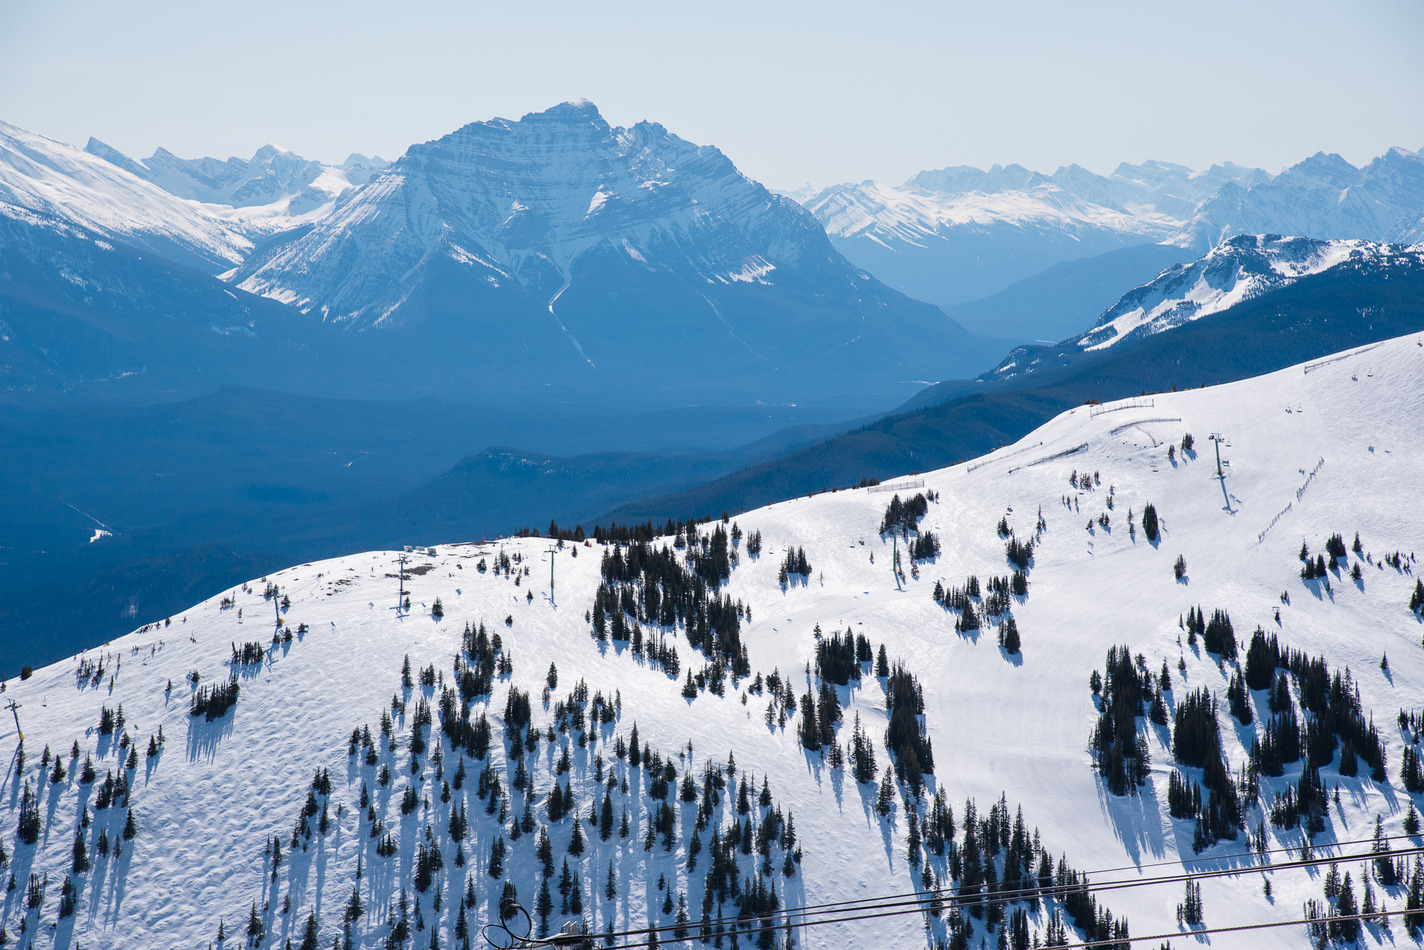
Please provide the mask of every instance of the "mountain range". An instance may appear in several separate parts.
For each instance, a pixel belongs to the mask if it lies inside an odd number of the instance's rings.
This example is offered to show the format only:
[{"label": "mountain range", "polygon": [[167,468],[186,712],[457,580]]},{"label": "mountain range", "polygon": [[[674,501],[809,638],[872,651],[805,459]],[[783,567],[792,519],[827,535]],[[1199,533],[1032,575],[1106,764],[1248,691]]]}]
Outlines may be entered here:
[{"label": "mountain range", "polygon": [[[805,202],[846,257],[912,296],[952,308],[949,312],[969,317],[976,332],[992,332],[996,314],[990,307],[961,311],[960,305],[988,296],[1067,261],[1108,273],[1116,293],[1154,277],[1150,267],[1193,260],[1230,237],[1248,234],[1282,234],[1324,239],[1360,239],[1389,243],[1417,243],[1424,233],[1424,155],[1397,147],[1358,169],[1337,155],[1319,153],[1277,174],[1227,163],[1200,172],[1163,162],[1121,165],[1106,177],[1069,165],[1048,176],[1014,165],[983,170],[959,167],[920,173],[898,188],[870,182],[827,188]],[[1018,335],[1044,327],[1040,338],[1058,339],[1051,304],[1045,301],[1043,323],[1026,325]],[[1154,256],[1124,256],[1119,249],[1161,244]],[[1102,310],[1116,297],[1086,296]],[[1074,313],[1081,294],[1070,293],[1066,308]]]},{"label": "mountain range", "polygon": [[323,165],[269,145],[249,159],[130,158],[92,139],[85,151],[0,125],[0,683],[12,756],[0,780],[0,944],[40,950],[75,947],[348,948],[605,945],[1013,947],[1208,942],[1245,925],[1261,947],[1402,942],[1424,927],[1419,808],[1424,805],[1418,474],[1424,467],[1424,158],[1397,148],[1361,169],[1320,154],[1277,175],[1227,164],[1199,172],[1161,163],[1039,175],[1018,166],[922,172],[905,185],[829,188],[804,207],[744,176],[727,156],[647,122],[617,129],[584,101],[472,124],[397,157]]},{"label": "mountain range", "polygon": [[[140,164],[92,142],[90,148],[120,164],[12,129],[5,138],[10,202],[29,211],[64,217],[71,225],[154,249],[166,241],[190,245],[180,261],[212,271],[234,263],[229,286],[292,306],[294,327],[315,321],[327,330],[313,346],[367,348],[367,360],[343,368],[353,379],[387,380],[409,392],[452,392],[505,402],[514,398],[624,400],[639,391],[678,403],[894,404],[927,381],[962,374],[992,359],[1001,345],[973,337],[937,309],[894,292],[844,260],[809,213],[746,178],[717,149],[689,144],[652,123],[612,129],[589,103],[568,103],[520,120],[474,123],[440,140],[414,147],[359,187],[343,189],[349,178],[277,150],[262,150],[252,162],[179,161],[162,152]],[[313,188],[331,198],[297,226],[265,237],[241,226],[248,201],[281,200],[254,207],[287,216],[314,202]],[[149,355],[149,373],[181,369],[200,357],[188,350],[155,348]],[[177,195],[234,202],[232,215],[213,215]],[[117,221],[111,194],[148,209]],[[39,168],[51,169],[42,188],[34,182]],[[34,389],[41,381],[22,378],[10,384]]]},{"label": "mountain range", "polygon": [[205,205],[204,212],[229,220],[254,237],[295,226],[312,217],[329,213],[336,198],[351,188],[362,185],[387,164],[383,159],[353,153],[337,167],[306,159],[271,143],[258,149],[249,161],[234,157],[223,160],[213,158],[183,159],[160,147],[147,159],[135,160],[91,136],[84,150],[180,198]]},{"label": "mountain range", "polygon": [[[170,611],[189,596],[295,559],[454,533],[484,536],[554,519],[569,523],[711,514],[972,456],[1014,439],[1075,402],[1252,375],[1416,328],[1416,271],[1403,247],[1356,233],[1407,235],[1419,216],[1418,155],[1398,149],[1358,170],[1321,155],[1277,176],[1227,163],[1201,172],[1159,162],[1122,166],[1105,178],[1072,166],[1047,177],[1016,166],[922,172],[901,188],[842,189],[836,227],[749,179],[718,149],[689,143],[653,122],[615,129],[586,101],[511,120],[478,121],[387,162],[357,156],[331,166],[267,145],[250,159],[181,159],[162,149],[138,161],[92,139],[84,151],[6,125],[0,130],[0,395],[6,415],[3,619],[16,638],[7,666],[52,656],[39,632],[57,625],[9,592],[45,590],[70,631],[115,632],[134,611]],[[965,263],[1033,272],[995,294],[941,309],[895,290],[890,270],[857,266],[851,240],[929,278]],[[1207,247],[1249,205],[1251,226],[1294,221],[1372,245],[1318,252],[1348,265],[1310,274],[1279,255],[1314,244],[1265,237]],[[103,469],[92,471],[58,451],[65,439],[85,439]],[[948,262],[915,256],[953,240],[980,241]],[[1144,325],[1100,351],[1082,335],[1124,332],[1132,320]],[[1055,262],[1071,246],[1107,252]]]}]

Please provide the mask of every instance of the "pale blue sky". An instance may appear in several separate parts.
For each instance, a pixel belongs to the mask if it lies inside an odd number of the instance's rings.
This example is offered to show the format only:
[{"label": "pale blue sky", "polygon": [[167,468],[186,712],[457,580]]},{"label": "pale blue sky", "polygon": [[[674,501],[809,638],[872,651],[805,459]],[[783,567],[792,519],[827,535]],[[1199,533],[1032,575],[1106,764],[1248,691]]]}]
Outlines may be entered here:
[{"label": "pale blue sky", "polygon": [[139,158],[161,145],[184,157],[242,155],[269,141],[329,162],[356,150],[394,158],[410,144],[492,116],[516,117],[566,99],[589,98],[614,125],[651,118],[691,141],[720,146],[747,174],[778,187],[874,178],[895,184],[922,168],[1016,162],[1045,171],[1073,161],[1105,174],[1118,162],[1157,158],[1198,167],[1224,159],[1276,169],[1323,148],[1360,163],[1394,145],[1424,147],[1424,4],[1417,0],[1259,0],[924,3],[764,2],[487,4],[474,2],[210,3],[199,0],[0,0],[0,119],[81,146],[92,134]]}]

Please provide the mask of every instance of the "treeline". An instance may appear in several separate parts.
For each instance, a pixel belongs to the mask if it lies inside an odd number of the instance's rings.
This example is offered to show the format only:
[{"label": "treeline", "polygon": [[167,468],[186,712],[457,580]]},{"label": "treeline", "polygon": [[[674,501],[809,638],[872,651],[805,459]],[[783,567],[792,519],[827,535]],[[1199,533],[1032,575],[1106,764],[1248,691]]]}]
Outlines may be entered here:
[{"label": "treeline", "polygon": [[1119,796],[1133,793],[1146,782],[1150,764],[1150,755],[1145,734],[1139,728],[1138,720],[1145,716],[1147,703],[1161,696],[1154,692],[1153,676],[1140,659],[1136,663],[1126,645],[1109,647],[1103,672],[1093,671],[1089,682],[1099,708],[1099,714],[1091,733],[1090,744],[1097,768],[1109,792]]},{"label": "treeline", "polygon": [[266,647],[261,642],[246,642],[240,648],[232,642],[232,654],[230,665],[235,666],[241,665],[260,664],[266,659]]},{"label": "treeline", "polygon": [[778,578],[780,583],[783,587],[788,583],[790,575],[795,574],[804,578],[809,577],[812,569],[806,556],[804,549],[800,547],[794,548],[788,547],[786,555],[781,564]]},{"label": "treeline", "polygon": [[[870,639],[847,630],[844,634],[832,633],[817,640],[815,672],[820,686],[803,694],[800,704],[801,717],[797,737],[806,751],[824,751],[832,768],[843,768],[847,752],[838,742],[837,727],[843,720],[843,713],[836,687],[859,683],[874,665],[875,675],[884,679],[886,711],[890,715],[884,738],[898,780],[917,794],[923,785],[923,776],[934,772],[932,744],[925,727],[923,689],[917,678],[901,663],[890,664],[883,643],[874,662]],[[860,783],[873,781],[877,773],[873,747],[857,716],[848,747],[854,776]],[[881,797],[889,794],[888,785]]]},{"label": "treeline", "polygon": [[1223,660],[1232,661],[1236,660],[1238,655],[1238,646],[1230,616],[1225,610],[1215,609],[1212,613],[1210,620],[1206,620],[1200,605],[1189,609],[1183,624],[1188,634],[1188,645],[1195,646],[1199,635],[1207,652],[1220,655]]},{"label": "treeline", "polygon": [[[639,621],[670,630],[681,624],[688,644],[702,653],[710,663],[725,668],[735,679],[750,675],[750,665],[741,636],[741,621],[748,613],[743,603],[719,594],[694,568],[681,562],[672,548],[634,541],[625,548],[617,545],[605,552],[601,566],[602,581],[596,592],[590,619],[595,639],[633,642],[634,654],[647,655],[675,677],[681,668],[675,650],[657,630],[644,639]],[[715,546],[708,544],[708,560],[714,557]]]},{"label": "treeline", "polygon": [[[1205,687],[1184,696],[1175,708],[1172,735],[1172,752],[1180,764],[1202,769],[1207,796],[1204,802],[1196,783],[1189,783],[1181,773],[1175,770],[1169,783],[1169,811],[1175,818],[1196,818],[1192,850],[1199,852],[1219,840],[1236,838],[1243,823],[1243,811],[1237,789],[1226,766],[1217,720],[1217,701]],[[1190,785],[1190,798],[1185,798],[1182,788]]]},{"label": "treeline", "polygon": [[903,538],[908,539],[910,533],[918,530],[918,523],[927,513],[930,499],[923,493],[918,493],[904,502],[898,494],[893,495],[882,517],[879,532],[882,536],[899,533]]}]

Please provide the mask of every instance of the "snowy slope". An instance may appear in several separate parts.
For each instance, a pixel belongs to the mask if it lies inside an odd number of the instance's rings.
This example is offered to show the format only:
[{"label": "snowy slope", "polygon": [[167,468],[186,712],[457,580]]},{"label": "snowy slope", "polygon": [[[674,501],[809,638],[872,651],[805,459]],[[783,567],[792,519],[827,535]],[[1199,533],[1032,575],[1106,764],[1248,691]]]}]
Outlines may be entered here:
[{"label": "snowy slope", "polygon": [[[1093,881],[1202,864],[1191,852],[1192,823],[1168,818],[1164,798],[1171,758],[1163,731],[1149,729],[1154,768],[1142,796],[1113,798],[1095,776],[1086,744],[1096,714],[1087,679],[1113,644],[1173,667],[1174,702],[1199,685],[1223,695],[1231,667],[1179,642],[1178,617],[1191,606],[1229,609],[1240,639],[1258,625],[1352,673],[1388,749],[1388,784],[1321,771],[1341,792],[1316,843],[1369,837],[1376,813],[1397,834],[1410,800],[1397,777],[1405,740],[1394,726],[1395,710],[1424,707],[1424,658],[1407,604],[1424,520],[1413,500],[1424,457],[1424,339],[1411,336],[1243,383],[1074,410],[985,459],[905,480],[902,493],[938,492],[919,528],[937,533],[945,552],[900,582],[890,573],[893,541],[876,533],[891,492],[853,490],[784,502],[735,519],[765,539],[760,558],[742,552],[724,592],[752,609],[743,633],[752,670],[788,674],[800,695],[816,628],[862,632],[921,678],[937,764],[933,779],[961,819],[966,795],[984,810],[1004,792],[1049,850],[1081,870],[1128,868]],[[550,662],[558,664],[557,702],[581,676],[591,691],[621,698],[621,714],[587,750],[572,742],[572,780],[586,813],[595,750],[621,774],[636,773],[608,751],[636,720],[641,737],[684,770],[735,757],[739,775],[767,776],[778,807],[792,811],[805,858],[792,878],[774,874],[783,901],[798,904],[908,891],[920,883],[906,861],[904,802],[884,821],[873,811],[875,792],[798,747],[795,727],[765,724],[766,695],[744,696],[748,683],[685,700],[677,681],[621,647],[593,640],[586,617],[598,581],[600,546],[569,546],[555,556],[556,590],[547,585],[551,541],[530,537],[411,554],[411,610],[397,610],[397,553],[375,552],[295,567],[265,579],[292,600],[284,622],[309,628],[258,665],[241,667],[237,707],[211,723],[187,715],[190,670],[205,684],[226,680],[231,645],[272,639],[277,602],[264,600],[261,580],[6,687],[25,731],[25,776],[6,775],[0,831],[18,886],[5,900],[3,925],[16,937],[29,873],[49,873],[45,902],[26,919],[35,946],[207,946],[222,920],[234,948],[253,906],[275,947],[316,914],[322,947],[335,940],[354,883],[367,911],[352,929],[357,946],[382,946],[390,929],[385,910],[409,884],[426,823],[439,830],[462,797],[443,804],[424,758],[425,803],[403,818],[397,803],[409,777],[407,736],[417,702],[440,691],[400,685],[401,660],[438,669],[446,682],[467,620],[502,634],[514,668],[487,700],[501,782],[510,780],[502,723],[509,686],[530,691],[535,725],[549,726],[556,711],[538,702]],[[707,853],[689,878],[682,823],[676,852],[642,850],[643,814],[633,814],[630,838],[589,836],[584,857],[572,859],[594,925],[643,926],[662,874],[687,892],[694,922]],[[90,852],[101,828],[116,836],[125,816],[92,809],[95,792],[72,774],[92,753],[100,777],[117,766],[109,741],[95,733],[102,707],[120,704],[139,749],[132,800],[139,832],[120,857],[78,875],[78,911],[51,929],[82,806],[91,806]],[[1036,545],[1028,596],[1011,607],[1024,639],[1021,657],[1005,655],[988,631],[962,636],[931,596],[933,585],[1008,572],[997,519],[1030,537],[1040,508],[1046,525]],[[1202,883],[1207,926],[1291,919],[1320,891],[1319,875],[1275,871],[1273,901],[1263,897],[1260,873]],[[454,947],[460,893],[473,881],[472,941],[500,895],[485,866],[495,821],[470,794],[470,863],[458,868],[446,843],[440,911],[422,894],[423,923]],[[395,774],[374,804],[398,844],[395,858],[377,858],[357,798],[376,770],[346,753],[352,727],[376,727],[394,698],[408,707],[397,719],[398,752],[377,755]],[[923,946],[920,917],[913,915],[806,929],[795,936],[798,947]],[[1333,531],[1363,539],[1363,581],[1302,582],[1296,555],[1303,538],[1316,550]],[[1102,895],[1138,936],[1179,931],[1170,908],[1183,897],[1176,884]],[[289,846],[314,769],[330,769],[330,830]],[[857,713],[879,745],[886,716],[881,682],[869,674],[857,689],[840,691],[848,722]],[[37,847],[16,844],[15,815],[25,782],[40,785],[44,835]],[[519,840],[506,869],[531,907],[538,878],[527,838]],[[82,753],[56,785],[38,771],[40,749],[67,750],[77,741]],[[777,584],[778,565],[788,545],[804,548],[812,570],[807,583]],[[1236,728],[1223,706],[1218,720],[1231,771],[1243,764],[1250,732]],[[1125,526],[1152,501],[1164,531],[1155,545]],[[543,741],[532,758],[536,788],[547,791],[556,753]],[[1256,933],[1259,946],[1300,947],[1305,933],[1298,927]],[[519,583],[492,570],[502,551],[532,569]],[[539,816],[551,828],[557,869],[570,840],[568,826]],[[1208,433],[1221,433],[1225,479],[1216,479]],[[1272,846],[1299,845],[1300,833],[1266,826]],[[263,848],[277,835],[284,858],[274,878]],[[153,761],[141,753],[161,725],[167,745]],[[1101,485],[1071,488],[1069,473],[1098,472]],[[679,633],[672,637],[686,670],[699,664]],[[1261,782],[1266,799],[1299,772]],[[1196,453],[1174,454],[1185,433],[1195,433]],[[620,896],[602,897],[610,861]],[[1241,842],[1224,842],[1201,857],[1240,851]],[[1185,580],[1171,575],[1178,554],[1187,562]],[[469,760],[468,793],[482,764]],[[1400,570],[1381,559],[1403,550]],[[446,779],[456,757],[445,745]]]},{"label": "snowy slope", "polygon": [[240,261],[253,245],[240,232],[174,196],[107,161],[51,139],[0,122],[0,201],[62,220],[210,273],[225,270]]},{"label": "snowy slope", "polygon": [[354,154],[337,167],[310,160],[270,143],[258,149],[250,160],[233,157],[223,160],[213,158],[183,159],[162,148],[146,159],[134,160],[101,141],[91,138],[84,150],[156,185],[173,196],[203,205],[201,210],[254,235],[295,227],[319,219],[332,211],[336,197],[366,182],[386,164],[383,160]]},{"label": "snowy slope", "polygon": [[1104,313],[1090,331],[1077,339],[1078,346],[1086,350],[1100,350],[1135,335],[1139,336],[1162,332],[1187,322],[1218,313],[1237,304],[1288,285],[1301,278],[1322,272],[1347,261],[1382,261],[1398,255],[1418,260],[1424,253],[1424,245],[1409,248],[1357,240],[1320,241],[1302,237],[1281,237],[1274,235],[1249,235],[1229,239],[1195,262],[1171,266],[1156,279],[1132,291]]}]

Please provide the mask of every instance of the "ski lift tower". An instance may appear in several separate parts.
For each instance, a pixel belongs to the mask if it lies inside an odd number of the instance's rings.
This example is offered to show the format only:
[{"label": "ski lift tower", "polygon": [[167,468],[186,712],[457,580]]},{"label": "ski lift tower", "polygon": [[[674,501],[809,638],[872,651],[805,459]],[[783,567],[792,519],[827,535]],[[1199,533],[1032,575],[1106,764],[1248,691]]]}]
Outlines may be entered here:
[{"label": "ski lift tower", "polygon": [[20,708],[20,704],[17,704],[13,699],[9,699],[8,707],[14,716],[19,737],[21,744],[23,741],[23,734],[18,717],[18,708]]},{"label": "ski lift tower", "polygon": [[1216,474],[1218,478],[1224,478],[1224,474],[1222,468],[1222,464],[1220,456],[1220,445],[1225,440],[1223,436],[1215,432],[1209,435],[1209,439],[1215,443],[1215,449],[1217,466],[1217,470]]},{"label": "ski lift tower", "polygon": [[554,602],[555,590],[555,557],[557,550],[557,546],[551,546],[547,552],[550,558],[550,599],[552,604]]},{"label": "ski lift tower", "polygon": [[403,586],[404,576],[404,569],[408,559],[403,552],[398,558],[399,574],[399,581],[398,602],[397,609],[400,610],[405,598],[405,594]]}]

